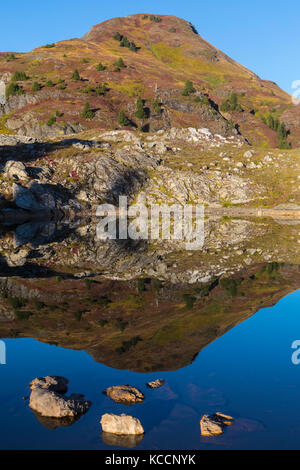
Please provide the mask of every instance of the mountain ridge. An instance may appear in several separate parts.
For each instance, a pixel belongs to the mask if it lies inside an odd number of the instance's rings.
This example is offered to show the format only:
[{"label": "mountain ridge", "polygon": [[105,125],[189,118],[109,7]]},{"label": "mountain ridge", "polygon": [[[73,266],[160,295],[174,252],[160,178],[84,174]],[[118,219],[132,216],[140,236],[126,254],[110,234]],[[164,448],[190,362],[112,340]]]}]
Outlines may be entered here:
[{"label": "mountain ridge", "polygon": [[[251,144],[266,147],[276,147],[279,143],[275,129],[268,125],[267,118],[271,114],[273,118],[285,123],[289,142],[296,148],[300,143],[300,132],[298,126],[300,107],[292,104],[290,96],[273,82],[261,79],[256,74],[234,60],[201,37],[190,22],[170,15],[137,14],[112,19],[93,26],[84,36],[39,47],[28,53],[0,53],[0,77],[8,87],[16,72],[24,72],[27,79],[16,81],[21,90],[22,96],[10,96],[5,106],[0,107],[0,132],[15,133],[39,137],[49,137],[94,128],[113,129],[123,127],[118,121],[119,111],[123,110],[133,128],[155,131],[172,127],[207,127],[213,132],[230,133],[230,129],[236,128]],[[145,115],[142,120],[136,117],[136,101],[139,96],[144,100]],[[181,96],[186,81],[191,81],[196,91],[187,96]],[[238,108],[226,109],[226,102],[233,94],[237,95]],[[83,116],[83,109],[86,101],[94,111],[93,120]],[[79,80],[72,79],[74,70],[78,70]],[[117,65],[121,57],[124,65]],[[122,39],[115,39],[117,32]],[[55,115],[57,110],[63,116]],[[163,90],[164,100],[160,101]],[[220,121],[224,122],[220,131]],[[100,63],[103,69],[97,69]]]}]

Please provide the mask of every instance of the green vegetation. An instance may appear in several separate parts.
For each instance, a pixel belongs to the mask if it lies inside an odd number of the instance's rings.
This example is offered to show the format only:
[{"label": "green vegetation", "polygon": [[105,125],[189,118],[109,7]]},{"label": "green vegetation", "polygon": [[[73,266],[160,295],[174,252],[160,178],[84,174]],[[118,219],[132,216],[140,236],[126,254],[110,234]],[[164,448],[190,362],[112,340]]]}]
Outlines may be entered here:
[{"label": "green vegetation", "polygon": [[25,74],[27,73],[23,72],[16,71],[13,75],[11,81],[13,82],[20,81],[24,81],[29,79],[30,77]]},{"label": "green vegetation", "polygon": [[23,298],[13,297],[8,296],[7,299],[10,304],[14,309],[17,309],[21,308],[25,306],[27,302],[27,300]]},{"label": "green vegetation", "polygon": [[236,279],[223,278],[222,280],[221,278],[220,284],[222,288],[223,289],[230,293],[231,296],[234,297],[236,296],[238,292],[238,288],[241,283],[242,283],[243,279],[244,278]]},{"label": "green vegetation", "polygon": [[116,349],[116,352],[120,354],[122,354],[126,352],[131,348],[135,346],[139,341],[141,341],[143,340],[139,337],[141,336],[136,336],[127,341],[123,341],[121,347]]},{"label": "green vegetation", "polygon": [[185,83],[185,86],[182,92],[182,95],[185,96],[189,96],[194,93],[196,92],[196,90],[193,85],[193,82],[189,80],[188,79]]},{"label": "green vegetation", "polygon": [[93,119],[95,115],[95,111],[92,110],[89,103],[87,101],[84,106],[84,108],[81,114],[81,117],[85,119]]},{"label": "green vegetation", "polygon": [[121,41],[123,36],[118,32],[116,32],[113,37],[114,40],[115,38],[115,40],[120,42]]},{"label": "green vegetation", "polygon": [[118,117],[118,122],[120,126],[128,126],[130,125],[130,121],[126,115],[124,110],[120,110]]},{"label": "green vegetation", "polygon": [[98,324],[102,327],[104,327],[107,323],[108,325],[108,320],[104,319],[100,319],[99,321],[98,319]]},{"label": "green vegetation", "polygon": [[122,333],[128,325],[128,322],[122,320],[122,318],[117,318],[116,322],[116,326]]},{"label": "green vegetation", "polygon": [[205,95],[202,97],[196,96],[194,99],[194,101],[202,105],[209,106],[213,105],[212,104],[212,103],[207,95]]},{"label": "green vegetation", "polygon": [[41,310],[47,305],[41,301],[36,300],[34,303],[36,309],[39,310]]},{"label": "green vegetation", "polygon": [[50,80],[49,80],[45,83],[45,87],[53,87],[56,85]]},{"label": "green vegetation", "polygon": [[75,319],[78,321],[81,321],[82,317],[82,316],[85,312],[86,311],[78,310],[74,312]]},{"label": "green vegetation", "polygon": [[150,15],[150,21],[156,22],[158,23],[162,22],[162,19],[156,16],[152,15]]},{"label": "green vegetation", "polygon": [[106,66],[104,66],[100,61],[99,63],[96,67],[97,72],[98,71],[102,71],[106,70]]},{"label": "green vegetation", "polygon": [[101,85],[97,85],[95,89],[95,93],[98,95],[105,95],[109,90],[109,88],[108,88],[106,83],[105,83]]},{"label": "green vegetation", "polygon": [[16,313],[17,319],[20,320],[27,320],[33,315],[32,312],[27,311],[23,311],[17,310]]},{"label": "green vegetation", "polygon": [[[59,78],[58,83],[57,89],[61,90],[65,90],[67,87],[67,83],[66,85],[65,80],[61,79],[60,80]],[[47,82],[47,83],[51,82],[52,83],[51,81]],[[54,87],[54,84],[53,85]]]},{"label": "green vegetation", "polygon": [[162,112],[162,110],[161,105],[159,101],[155,99],[156,100],[153,100],[152,104],[154,109],[157,114],[161,114]]},{"label": "green vegetation", "polygon": [[127,37],[122,35],[118,32],[116,32],[113,37],[116,41],[120,41],[119,42],[120,47],[126,47],[130,49],[132,51],[137,52],[138,48],[134,42],[133,41],[129,41]]},{"label": "green vegetation", "polygon": [[81,79],[80,75],[77,69],[75,69],[72,75],[72,79],[76,81],[82,80]]},{"label": "green vegetation", "polygon": [[119,58],[118,60],[114,62],[114,66],[118,68],[125,68],[126,66],[122,58]]},{"label": "green vegetation", "polygon": [[140,278],[138,279],[137,280],[137,287],[139,294],[143,293],[145,290],[145,284],[146,280],[144,278]]},{"label": "green vegetation", "polygon": [[41,90],[42,87],[41,86],[38,82],[35,81],[32,86],[32,91],[37,91]]},{"label": "green vegetation", "polygon": [[106,296],[101,296],[97,301],[98,305],[105,307],[107,307],[111,302],[111,300]]},{"label": "green vegetation", "polygon": [[56,47],[56,44],[54,43],[50,43],[52,44],[47,44],[43,47],[46,48],[52,48]]},{"label": "green vegetation", "polygon": [[23,95],[25,93],[22,87],[21,87],[16,83],[15,82],[11,82],[8,86],[6,90],[6,98],[8,98],[11,96]]},{"label": "green vegetation", "polygon": [[261,118],[264,123],[268,125],[268,127],[276,132],[277,132],[278,144],[278,148],[281,149],[290,149],[290,144],[287,140],[288,132],[284,123],[280,121],[278,117],[274,117],[270,112],[266,117],[262,116]]},{"label": "green vegetation", "polygon": [[146,118],[147,116],[147,115],[146,111],[144,107],[144,102],[141,97],[138,97],[136,105],[137,109],[136,110],[135,115],[137,118],[142,120]]},{"label": "green vegetation", "polygon": [[220,110],[224,112],[235,111],[239,112],[243,112],[243,108],[242,107],[238,102],[238,98],[237,94],[233,92],[232,94],[231,92],[230,98],[222,102],[221,107],[220,105]]},{"label": "green vegetation", "polygon": [[176,33],[176,28],[172,27],[167,31],[171,33]]},{"label": "green vegetation", "polygon": [[182,297],[185,303],[186,308],[188,309],[192,309],[196,300],[198,300],[195,297],[190,294],[184,294]]},{"label": "green vegetation", "polygon": [[16,58],[15,54],[11,53],[12,54],[8,54],[5,56],[6,62],[10,62],[11,61],[16,60]]},{"label": "green vegetation", "polygon": [[84,278],[84,282],[86,286],[87,290],[91,290],[91,289],[93,282],[91,279],[86,278],[85,280]]},{"label": "green vegetation", "polygon": [[46,124],[47,124],[47,126],[51,127],[56,122],[56,118],[53,114],[49,119]]}]

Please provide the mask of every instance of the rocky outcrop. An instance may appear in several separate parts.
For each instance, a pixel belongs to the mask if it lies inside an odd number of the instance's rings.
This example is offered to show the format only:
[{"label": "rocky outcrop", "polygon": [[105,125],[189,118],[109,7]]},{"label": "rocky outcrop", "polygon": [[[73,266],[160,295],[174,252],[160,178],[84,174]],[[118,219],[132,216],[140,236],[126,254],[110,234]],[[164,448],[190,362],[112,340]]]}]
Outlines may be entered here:
[{"label": "rocky outcrop", "polygon": [[226,426],[231,426],[235,420],[232,417],[219,412],[218,412],[213,415],[208,415],[206,414],[201,418],[200,423],[201,435],[210,437],[211,436],[215,436],[222,435]]},{"label": "rocky outcrop", "polygon": [[154,381],[149,382],[148,381],[147,386],[152,389],[156,389],[161,387],[165,384],[165,380],[161,379],[157,379]]},{"label": "rocky outcrop", "polygon": [[139,419],[135,418],[135,417],[124,414],[119,415],[111,414],[104,414],[101,418],[100,422],[102,427],[103,432],[108,433],[119,435],[140,435],[144,434],[144,429]]},{"label": "rocky outcrop", "polygon": [[120,385],[118,386],[113,386],[106,389],[104,393],[114,401],[118,403],[121,403],[129,405],[142,402],[145,398],[144,394],[136,388],[129,385]]},{"label": "rocky outcrop", "polygon": [[62,377],[46,377],[42,378],[37,378],[30,383],[31,392],[30,396],[29,407],[42,416],[52,418],[76,417],[86,413],[91,405],[91,402],[85,400],[84,395],[78,394],[71,394],[69,397],[63,396],[66,392],[68,388],[68,380]]}]

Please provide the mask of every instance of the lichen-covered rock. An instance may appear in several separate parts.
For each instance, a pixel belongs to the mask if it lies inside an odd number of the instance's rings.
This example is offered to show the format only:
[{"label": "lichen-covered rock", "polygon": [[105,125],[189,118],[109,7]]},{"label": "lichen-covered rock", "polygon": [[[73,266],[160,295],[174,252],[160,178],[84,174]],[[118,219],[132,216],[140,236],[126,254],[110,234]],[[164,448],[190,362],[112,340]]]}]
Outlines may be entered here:
[{"label": "lichen-covered rock", "polygon": [[145,397],[143,393],[136,388],[129,385],[121,385],[117,386],[113,386],[106,389],[104,393],[117,403],[130,404],[138,403],[143,401]]},{"label": "lichen-covered rock", "polygon": [[218,412],[213,415],[209,415],[205,414],[201,419],[200,422],[201,436],[215,436],[222,435],[225,427],[233,424],[234,418],[219,412]]},{"label": "lichen-covered rock", "polygon": [[42,416],[52,418],[76,417],[86,413],[91,405],[91,402],[84,399],[84,395],[78,394],[72,394],[67,397],[62,395],[68,390],[68,380],[62,377],[52,376],[35,378],[29,385],[32,391],[30,396],[29,407]]},{"label": "lichen-covered rock", "polygon": [[21,162],[19,161],[9,161],[5,164],[4,173],[5,175],[9,177],[15,177],[19,179],[26,179],[29,177],[28,176],[25,165]]},{"label": "lichen-covered rock", "polygon": [[144,434],[144,429],[140,421],[136,418],[132,416],[124,414],[119,415],[111,414],[104,414],[101,418],[100,422],[102,427],[103,432],[115,434],[120,435],[139,435]]},{"label": "lichen-covered rock", "polygon": [[66,393],[68,389],[68,385],[69,381],[68,379],[61,376],[46,376],[44,377],[39,377],[34,379],[29,385],[31,390],[36,390],[34,389],[40,388],[62,394]]},{"label": "lichen-covered rock", "polygon": [[165,380],[161,379],[156,379],[158,380],[148,382],[147,385],[150,388],[154,389],[162,387],[165,383]]}]

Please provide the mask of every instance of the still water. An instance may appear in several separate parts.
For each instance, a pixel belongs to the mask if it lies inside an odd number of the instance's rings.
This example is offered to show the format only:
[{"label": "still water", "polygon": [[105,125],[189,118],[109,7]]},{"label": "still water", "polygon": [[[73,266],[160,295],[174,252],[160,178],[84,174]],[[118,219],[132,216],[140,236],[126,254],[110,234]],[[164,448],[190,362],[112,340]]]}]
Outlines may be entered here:
[{"label": "still water", "polygon": [[[205,347],[191,364],[174,371],[143,373],[115,369],[97,362],[84,350],[77,351],[43,343],[31,338],[5,339],[7,360],[6,365],[0,365],[0,383],[1,449],[121,449],[125,444],[121,437],[107,443],[103,440],[100,423],[101,414],[108,412],[119,414],[124,412],[140,418],[145,430],[144,438],[134,447],[138,449],[299,449],[300,417],[299,399],[300,389],[300,366],[292,363],[292,343],[300,337],[300,291],[296,291],[281,299],[271,307],[262,309]],[[82,393],[93,403],[89,411],[71,426],[46,428],[48,422],[40,423],[24,398],[30,394],[28,384],[35,376],[62,375],[70,380],[68,391]],[[235,418],[235,425],[225,429],[224,435],[217,437],[200,437],[199,420],[204,413],[212,413],[217,411],[227,413]],[[129,407],[115,403],[102,393],[106,387],[126,383],[136,386],[146,394],[145,402]],[[156,378],[166,379],[166,383],[161,389],[149,390],[145,383]]]}]

